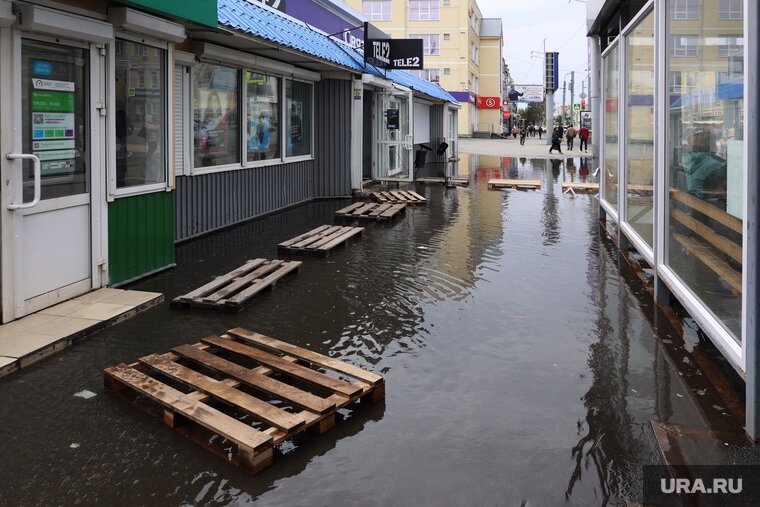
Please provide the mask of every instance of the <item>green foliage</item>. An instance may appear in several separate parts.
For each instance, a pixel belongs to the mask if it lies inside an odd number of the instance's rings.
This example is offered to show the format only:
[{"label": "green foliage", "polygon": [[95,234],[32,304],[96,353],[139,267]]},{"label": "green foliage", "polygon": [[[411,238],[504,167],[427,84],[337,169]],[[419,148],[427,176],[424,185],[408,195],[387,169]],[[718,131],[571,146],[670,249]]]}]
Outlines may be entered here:
[{"label": "green foliage", "polygon": [[528,124],[539,125],[543,125],[545,116],[545,108],[543,103],[535,104],[537,103],[531,103],[525,108],[518,110],[518,118],[525,121]]}]

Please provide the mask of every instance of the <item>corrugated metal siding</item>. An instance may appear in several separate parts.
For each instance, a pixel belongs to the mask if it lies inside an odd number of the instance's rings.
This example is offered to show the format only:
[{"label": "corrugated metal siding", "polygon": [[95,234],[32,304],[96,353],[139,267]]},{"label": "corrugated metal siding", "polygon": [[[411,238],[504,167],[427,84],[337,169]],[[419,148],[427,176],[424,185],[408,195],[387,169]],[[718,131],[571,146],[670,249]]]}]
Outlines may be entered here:
[{"label": "corrugated metal siding", "polygon": [[445,173],[445,165],[446,155],[438,156],[436,152],[440,143],[445,136],[443,123],[444,105],[434,105],[430,107],[430,133],[431,141],[430,146],[434,149],[427,156],[427,163],[424,168],[419,168],[416,173],[416,177],[442,177]]},{"label": "corrugated metal siding", "polygon": [[174,260],[174,192],[158,192],[148,194],[116,199],[108,205],[109,244],[109,284],[113,285],[142,276],[173,264]]},{"label": "corrugated metal siding", "polygon": [[176,181],[175,238],[178,241],[190,238],[292,205],[306,201],[314,197],[314,160],[279,165],[212,173],[203,175],[178,177]]},{"label": "corrugated metal siding", "polygon": [[320,81],[315,87],[315,156],[316,160],[315,175],[316,197],[351,196],[350,170],[351,128],[352,82],[348,80],[329,79]]}]

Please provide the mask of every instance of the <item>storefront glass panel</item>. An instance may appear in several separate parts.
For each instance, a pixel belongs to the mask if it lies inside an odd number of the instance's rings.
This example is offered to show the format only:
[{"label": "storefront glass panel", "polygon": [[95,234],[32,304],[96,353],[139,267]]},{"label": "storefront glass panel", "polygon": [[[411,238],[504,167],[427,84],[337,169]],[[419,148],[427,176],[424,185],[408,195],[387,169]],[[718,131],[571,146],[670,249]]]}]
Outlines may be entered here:
[{"label": "storefront glass panel", "polygon": [[247,161],[279,159],[280,155],[279,100],[279,79],[274,77],[249,71],[246,71],[247,101]]},{"label": "storefront glass panel", "polygon": [[312,85],[304,82],[286,80],[286,86],[287,136],[287,157],[311,155],[312,118]]},{"label": "storefront glass panel", "polygon": [[116,148],[117,188],[121,188],[165,182],[167,162],[166,149],[166,59],[164,50],[143,44],[125,40],[117,40],[115,65],[116,119]]},{"label": "storefront glass panel", "polygon": [[224,66],[199,62],[193,68],[193,121],[194,143],[194,167],[206,167],[240,163],[240,130],[238,117],[239,101],[239,70]]},{"label": "storefront glass panel", "polygon": [[627,73],[626,78],[627,101],[626,118],[626,158],[625,163],[626,177],[626,217],[629,224],[647,245],[653,247],[653,226],[654,126],[654,15],[651,11],[627,37],[626,56]]},{"label": "storefront glass panel", "polygon": [[619,152],[618,154],[619,132],[618,114],[619,88],[619,75],[620,71],[618,51],[619,47],[616,44],[604,58],[605,88],[604,152],[604,164],[605,170],[603,183],[604,187],[604,198],[617,212],[618,206]]},{"label": "storefront glass panel", "polygon": [[668,216],[668,264],[691,290],[739,342],[741,335],[742,280],[742,247],[744,183],[743,136],[744,105],[743,82],[743,15],[721,16],[721,6],[725,3],[718,0],[704,0],[696,13],[697,22],[670,16],[668,20],[668,87],[667,91],[669,143],[667,149],[669,187]]}]

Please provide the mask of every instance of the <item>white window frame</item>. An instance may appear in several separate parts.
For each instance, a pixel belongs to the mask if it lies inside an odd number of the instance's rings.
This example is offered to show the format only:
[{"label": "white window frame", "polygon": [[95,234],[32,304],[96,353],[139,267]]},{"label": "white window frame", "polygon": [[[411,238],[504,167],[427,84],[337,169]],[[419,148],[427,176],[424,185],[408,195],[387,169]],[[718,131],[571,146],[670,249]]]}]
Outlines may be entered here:
[{"label": "white window frame", "polygon": [[732,34],[722,34],[718,36],[719,42],[717,50],[718,57],[722,58],[739,57],[743,56],[744,46],[744,38],[742,35]]},{"label": "white window frame", "polygon": [[[669,56],[672,57],[693,58],[699,56],[699,34],[672,34],[669,38],[668,42],[669,52]],[[690,40],[693,38],[695,42],[693,46],[688,44],[682,44],[676,45],[676,41],[679,39],[686,39]],[[691,49],[693,49],[693,54],[689,54]]]},{"label": "white window frame", "polygon": [[372,21],[392,21],[392,0],[362,0],[362,11],[367,20]]},{"label": "white window frame", "polygon": [[[440,21],[440,0],[409,0],[409,21]],[[411,3],[416,1],[416,8],[413,10]],[[417,18],[412,14],[416,12]]]},{"label": "white window frame", "polygon": [[410,34],[408,38],[413,39],[421,39],[423,42],[423,55],[438,56],[440,55],[440,38],[439,34],[427,33],[429,34]]},{"label": "white window frame", "polygon": [[699,0],[671,0],[669,12],[669,20],[695,20],[699,19],[699,8],[700,4]]},{"label": "white window frame", "polygon": [[315,83],[311,81],[300,79],[288,77],[282,79],[282,87],[281,116],[287,126],[287,106],[286,81],[300,82],[310,85],[311,94],[310,135],[310,154],[287,157],[287,141],[286,134],[287,128],[283,128],[281,137],[283,150],[281,150],[282,158],[282,162],[286,163],[303,161],[314,160],[315,124],[315,113],[314,115],[315,106],[314,102],[315,96]]},{"label": "white window frame", "polygon": [[[283,143],[285,138],[285,129],[283,123],[283,115],[284,93],[285,91],[284,82],[286,78],[282,75],[255,68],[247,67],[243,69],[243,76],[245,76],[245,72],[252,72],[266,75],[278,79],[278,83],[277,87],[279,102],[279,125],[277,137],[280,148],[280,157],[264,160],[247,161],[247,123],[243,133],[243,152],[244,168],[264,167],[268,166],[279,165],[292,160],[285,157],[285,153],[286,147]],[[247,108],[248,102],[247,84],[244,91],[243,105]],[[243,112],[247,119],[247,110]]]},{"label": "white window frame", "polygon": [[[743,18],[743,0],[718,0],[718,19],[723,20],[739,20]],[[734,6],[738,6],[738,10],[735,9]]]},{"label": "white window frame", "polygon": [[116,100],[115,85],[115,60],[117,39],[148,45],[165,51],[164,68],[164,77],[166,85],[166,98],[164,102],[164,147],[165,167],[164,182],[132,186],[124,188],[117,188],[116,173],[116,150],[115,113],[113,122],[109,122],[109,131],[107,137],[109,148],[107,178],[107,200],[111,201],[117,198],[172,190],[171,184],[174,165],[173,138],[173,118],[171,114],[173,105],[173,91],[174,49],[172,44],[154,38],[137,35],[116,30],[113,41],[108,44],[108,53],[110,57],[108,63],[108,93],[109,101],[114,105]]}]

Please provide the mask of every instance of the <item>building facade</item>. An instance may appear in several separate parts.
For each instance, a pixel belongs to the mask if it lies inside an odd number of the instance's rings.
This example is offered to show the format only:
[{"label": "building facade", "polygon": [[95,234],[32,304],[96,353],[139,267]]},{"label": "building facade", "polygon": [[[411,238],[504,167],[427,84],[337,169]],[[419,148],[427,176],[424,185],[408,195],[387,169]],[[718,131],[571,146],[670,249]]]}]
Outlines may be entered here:
[{"label": "building facade", "polygon": [[676,299],[746,381],[747,432],[754,438],[760,436],[758,401],[757,252],[757,144],[744,141],[756,137],[758,96],[756,87],[758,3],[741,0],[668,0],[629,2],[590,0],[588,7],[589,33],[592,38],[592,110],[600,111],[601,133],[597,140],[600,153],[600,210],[622,248],[635,247],[653,268],[656,300],[665,305]]},{"label": "building facade", "polygon": [[[174,243],[315,199],[346,198],[362,187],[361,163],[365,144],[377,179],[411,181],[415,139],[412,114],[418,101],[426,103],[428,115],[419,119],[432,139],[456,138],[449,128],[459,106],[454,98],[435,84],[399,71],[386,74],[363,64],[361,53],[349,44],[261,4],[238,0],[138,0],[121,2],[0,0],[0,165],[7,182],[0,192],[0,304],[5,323],[101,287],[119,285],[174,266]],[[366,136],[363,117],[380,118],[389,108],[402,111],[399,129],[369,120]]]},{"label": "building facade", "polygon": [[[477,132],[500,134],[500,110],[503,99],[502,91],[503,75],[501,70],[503,38],[501,19],[484,19],[479,6],[474,0],[347,0],[347,4],[362,13],[367,20],[394,38],[418,38],[423,40],[425,70],[417,71],[420,76],[432,82],[438,83],[455,97],[462,105],[458,118],[459,135],[472,135]],[[499,98],[492,101],[487,98]]]}]

